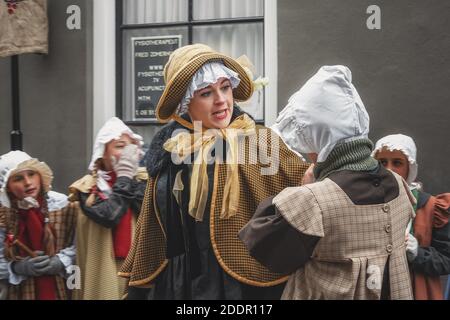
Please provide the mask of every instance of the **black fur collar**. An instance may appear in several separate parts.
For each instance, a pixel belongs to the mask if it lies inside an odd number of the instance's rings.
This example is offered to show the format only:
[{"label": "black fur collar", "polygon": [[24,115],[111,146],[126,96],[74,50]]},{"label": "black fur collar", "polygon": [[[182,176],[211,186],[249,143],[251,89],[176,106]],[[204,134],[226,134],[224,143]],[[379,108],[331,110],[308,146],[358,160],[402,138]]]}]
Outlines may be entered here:
[{"label": "black fur collar", "polygon": [[[163,149],[163,145],[168,139],[172,137],[172,134],[175,130],[184,128],[182,125],[175,121],[172,121],[166,125],[155,135],[145,156],[145,161],[148,173],[150,177],[156,177],[161,169],[169,164],[171,160],[170,153]],[[245,113],[236,105],[234,105],[232,118],[231,122],[232,121],[239,116]],[[190,117],[186,114],[181,117],[190,122]],[[247,115],[253,119],[248,113]]]}]

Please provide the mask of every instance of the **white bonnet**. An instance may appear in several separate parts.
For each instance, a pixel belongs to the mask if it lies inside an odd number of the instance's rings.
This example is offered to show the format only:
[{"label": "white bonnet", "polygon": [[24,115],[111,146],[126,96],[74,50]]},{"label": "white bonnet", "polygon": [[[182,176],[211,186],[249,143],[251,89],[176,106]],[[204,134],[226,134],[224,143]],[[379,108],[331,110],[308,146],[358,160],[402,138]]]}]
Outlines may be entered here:
[{"label": "white bonnet", "polygon": [[363,103],[356,89],[352,83],[352,74],[348,67],[340,65],[334,66],[323,66],[318,71],[302,88],[291,96],[287,105],[279,115],[272,129],[277,132],[290,148],[299,153],[318,153],[318,162],[324,162],[336,144],[369,137],[368,136],[370,120]]},{"label": "white bonnet", "polygon": [[136,134],[127,126],[123,122],[123,121],[116,117],[113,117],[107,121],[99,131],[96,137],[94,145],[92,157],[89,166],[89,170],[93,170],[95,166],[95,162],[100,158],[103,158],[104,153],[105,149],[105,145],[109,142],[115,139],[119,139],[122,134],[128,134],[132,139],[137,141],[139,146],[143,146],[143,139],[140,135]]},{"label": "white bonnet", "polygon": [[45,162],[41,162],[35,158],[31,158],[27,153],[20,151],[12,151],[1,156],[0,157],[0,204],[5,207],[11,207],[11,203],[8,195],[7,186],[9,178],[13,175],[21,171],[28,170],[32,170],[38,172],[41,177],[41,182],[45,192],[50,191],[53,178],[53,173],[49,166]]},{"label": "white bonnet", "polygon": [[400,151],[407,157],[409,164],[409,169],[408,176],[406,180],[410,185],[417,177],[418,169],[418,165],[416,159],[417,153],[417,149],[414,141],[411,137],[401,134],[394,134],[383,137],[376,142],[374,151],[372,152],[372,156],[376,157],[376,153],[385,147],[390,151],[396,150]]}]

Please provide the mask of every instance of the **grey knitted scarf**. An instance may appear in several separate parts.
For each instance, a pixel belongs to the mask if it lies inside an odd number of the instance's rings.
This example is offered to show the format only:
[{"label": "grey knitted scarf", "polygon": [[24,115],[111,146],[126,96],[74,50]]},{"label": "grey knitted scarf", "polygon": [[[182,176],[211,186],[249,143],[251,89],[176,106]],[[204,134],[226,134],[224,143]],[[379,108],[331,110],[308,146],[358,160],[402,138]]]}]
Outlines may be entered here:
[{"label": "grey knitted scarf", "polygon": [[378,162],[371,155],[374,146],[370,139],[360,139],[356,140],[336,145],[324,162],[317,163],[314,168],[314,175],[317,181],[321,181],[327,177],[333,172],[345,170],[360,171],[370,171],[375,170],[378,166]]}]

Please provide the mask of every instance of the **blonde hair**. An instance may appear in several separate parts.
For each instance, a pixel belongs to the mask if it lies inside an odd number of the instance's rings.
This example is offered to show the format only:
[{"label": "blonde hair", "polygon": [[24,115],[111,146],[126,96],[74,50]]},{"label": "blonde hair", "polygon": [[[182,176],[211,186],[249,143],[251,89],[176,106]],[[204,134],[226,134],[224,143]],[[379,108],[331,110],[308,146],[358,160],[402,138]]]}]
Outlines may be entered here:
[{"label": "blonde hair", "polygon": [[[56,254],[56,233],[54,228],[49,219],[49,215],[47,197],[47,193],[41,185],[41,190],[39,196],[42,200],[42,204],[39,209],[44,216],[44,227],[43,246],[43,250],[45,254],[51,257]],[[11,201],[12,205],[12,209],[15,215],[14,219],[11,219],[11,216],[7,215],[7,220],[6,224],[7,228],[7,234],[13,234],[15,238],[18,232],[17,228],[18,224],[12,222],[17,219],[18,211],[18,206],[17,204],[18,200],[15,196]],[[13,261],[22,260],[23,258],[17,254],[17,250],[7,241],[5,241],[5,256],[8,260]]]},{"label": "blonde hair", "polygon": [[100,158],[96,160],[94,164],[94,168],[91,173],[92,176],[95,181],[95,183],[91,189],[90,192],[90,194],[86,200],[86,201],[85,205],[88,207],[92,207],[96,199],[96,195],[94,192],[96,189],[98,177],[98,169],[101,164],[102,166],[102,159]]}]

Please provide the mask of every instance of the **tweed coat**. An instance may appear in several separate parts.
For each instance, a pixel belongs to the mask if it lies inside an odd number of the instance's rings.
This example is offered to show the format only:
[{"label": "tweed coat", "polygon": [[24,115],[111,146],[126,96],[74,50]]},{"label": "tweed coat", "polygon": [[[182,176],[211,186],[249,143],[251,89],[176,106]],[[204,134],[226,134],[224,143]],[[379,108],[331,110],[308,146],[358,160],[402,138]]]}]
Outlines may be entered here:
[{"label": "tweed coat", "polygon": [[[54,231],[56,243],[55,248],[57,252],[72,245],[74,240],[76,221],[76,211],[70,203],[61,208],[56,208],[48,212],[49,223]],[[36,300],[36,293],[33,278],[29,278],[16,285],[10,285],[8,299],[13,300]],[[18,230],[19,220],[17,216],[17,210],[4,207],[0,207],[0,221],[4,222],[4,225],[0,222],[0,227],[5,227],[7,233],[12,233],[16,238]],[[55,276],[58,300],[66,300],[71,298],[71,290],[67,289],[65,277],[59,276]],[[10,251],[9,254],[5,254],[9,260],[19,254],[14,246],[4,251]]]},{"label": "tweed coat", "polygon": [[291,275],[285,288],[282,299],[380,299],[383,273],[389,260],[390,299],[413,299],[405,247],[405,233],[410,220],[415,216],[412,204],[415,200],[400,176],[394,174],[399,186],[399,195],[388,203],[369,205],[355,205],[343,190],[334,182],[328,178],[320,182],[295,188],[288,188],[274,198],[273,202],[280,213],[291,225],[303,234],[320,237],[310,260],[301,268]]}]

